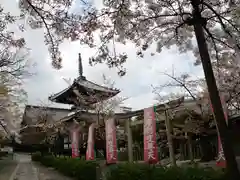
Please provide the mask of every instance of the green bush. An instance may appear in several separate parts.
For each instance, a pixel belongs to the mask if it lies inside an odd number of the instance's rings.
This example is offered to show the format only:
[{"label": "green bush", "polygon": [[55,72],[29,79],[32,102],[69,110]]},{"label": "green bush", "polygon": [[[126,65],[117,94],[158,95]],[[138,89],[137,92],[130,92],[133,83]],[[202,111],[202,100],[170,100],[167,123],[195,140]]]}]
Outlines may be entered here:
[{"label": "green bush", "polygon": [[0,158],[3,157],[7,156],[8,154],[8,152],[6,151],[0,151]]},{"label": "green bush", "polygon": [[108,171],[106,175],[106,179],[109,180],[224,180],[224,175],[222,171],[219,171],[208,168],[196,168],[198,167],[190,168],[164,168],[160,166],[155,166],[144,164],[120,164],[116,165],[113,165]]},{"label": "green bush", "polygon": [[[126,163],[111,165],[106,168],[102,168],[102,174],[104,171],[105,179],[108,180],[224,180],[224,173],[220,170],[215,170],[211,168],[187,167],[174,167],[168,168],[160,166],[155,166],[146,164]],[[60,157],[48,156],[42,156],[39,152],[32,155],[32,159],[35,161],[38,161],[45,166],[54,168],[58,171],[65,175],[73,178],[79,180],[96,180],[97,178],[96,172],[97,164],[95,161],[86,161],[81,159],[75,158]]]},{"label": "green bush", "polygon": [[49,156],[42,156],[36,153],[32,155],[32,157],[33,161],[37,161],[41,163],[43,165],[48,167],[52,167],[56,169],[58,171],[67,176],[72,177],[78,180],[96,180],[96,168],[97,166],[96,162],[92,161],[87,161],[76,158],[59,157]]},{"label": "green bush", "polygon": [[37,151],[39,152],[33,153],[31,157],[32,161],[39,161],[41,158],[41,152]]}]

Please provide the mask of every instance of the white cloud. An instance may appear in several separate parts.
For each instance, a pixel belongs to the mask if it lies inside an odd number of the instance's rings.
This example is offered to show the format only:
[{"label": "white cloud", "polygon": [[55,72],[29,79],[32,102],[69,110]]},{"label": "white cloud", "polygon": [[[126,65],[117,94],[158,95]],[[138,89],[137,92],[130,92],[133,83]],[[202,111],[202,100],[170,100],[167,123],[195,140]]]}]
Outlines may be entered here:
[{"label": "white cloud", "polygon": [[[31,57],[37,64],[36,70],[38,74],[26,82],[26,89],[28,93],[28,100],[29,104],[39,104],[41,101],[46,102],[49,95],[53,93],[57,93],[69,85],[62,78],[71,78],[72,80],[78,76],[78,53],[82,54],[84,70],[83,68],[84,74],[88,79],[97,83],[102,84],[102,75],[103,73],[116,82],[116,87],[122,90],[121,94],[124,96],[129,98],[125,103],[125,105],[137,109],[147,107],[155,103],[154,96],[151,92],[151,84],[163,83],[170,80],[158,72],[171,72],[174,64],[175,73],[181,73],[186,72],[198,76],[202,76],[202,72],[201,67],[194,67],[193,64],[194,61],[191,53],[185,54],[179,54],[175,48],[168,50],[163,50],[161,54],[156,54],[154,57],[147,53],[144,58],[140,59],[136,56],[134,45],[128,43],[126,46],[122,45],[117,45],[118,50],[127,52],[129,57],[128,62],[124,65],[127,69],[127,75],[121,78],[117,76],[117,69],[110,69],[104,64],[97,65],[93,67],[89,66],[88,61],[89,57],[93,55],[96,51],[85,46],[81,46],[77,41],[72,43],[66,42],[60,46],[63,56],[63,68],[60,70],[54,70],[51,66],[51,60],[48,53],[47,48],[44,44],[43,34],[43,30],[28,30],[21,34],[26,38],[27,46],[31,48]],[[3,1],[11,11],[17,12],[17,6],[8,0]]]}]

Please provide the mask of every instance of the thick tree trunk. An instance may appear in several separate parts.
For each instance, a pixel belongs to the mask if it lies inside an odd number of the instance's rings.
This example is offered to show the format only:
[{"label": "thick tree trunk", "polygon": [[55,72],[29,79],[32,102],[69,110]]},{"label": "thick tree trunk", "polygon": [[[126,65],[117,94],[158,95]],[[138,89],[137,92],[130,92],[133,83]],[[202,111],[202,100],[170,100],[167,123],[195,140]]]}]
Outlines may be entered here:
[{"label": "thick tree trunk", "polygon": [[240,179],[240,175],[238,170],[238,166],[236,161],[233,149],[233,143],[232,145],[230,134],[226,124],[223,110],[220,99],[218,90],[211,63],[210,58],[207,47],[206,41],[203,30],[204,20],[201,15],[201,13],[199,9],[200,0],[191,0],[191,1],[193,8],[193,24],[198,46],[201,59],[206,80],[211,101],[215,118],[216,120],[216,124],[218,128],[222,143],[222,145],[224,153],[226,160],[227,170],[229,177],[232,180],[238,180]]}]

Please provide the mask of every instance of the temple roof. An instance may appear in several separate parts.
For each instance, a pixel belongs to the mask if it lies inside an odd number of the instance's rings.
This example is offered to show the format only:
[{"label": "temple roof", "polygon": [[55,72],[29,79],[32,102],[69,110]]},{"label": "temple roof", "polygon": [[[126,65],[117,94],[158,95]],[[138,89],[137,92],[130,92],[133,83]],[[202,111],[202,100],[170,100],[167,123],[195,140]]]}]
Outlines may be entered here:
[{"label": "temple roof", "polygon": [[[184,97],[182,97],[176,100],[170,101],[167,103],[163,104],[159,104],[155,106],[157,112],[159,112],[163,111],[167,109],[173,109],[177,108],[179,110],[183,110],[186,106],[186,102],[188,103],[188,107],[193,105],[195,102],[187,100],[184,101]],[[71,114],[61,119],[62,122],[66,122],[71,121],[75,118],[77,117],[82,121],[88,121],[89,124],[94,123],[95,123],[98,115],[94,112],[88,112],[80,110],[76,112]],[[115,113],[114,116],[114,120],[115,118],[118,122],[119,120],[121,124],[128,120],[132,117],[139,116],[143,116],[144,112],[144,109],[140,109],[142,110],[138,110],[121,113]]]},{"label": "temple roof", "polygon": [[[74,81],[69,87],[65,89],[60,92],[53,95],[49,97],[49,101],[50,100],[57,103],[69,104],[73,104],[79,106],[87,106],[98,102],[100,100],[98,99],[104,100],[112,97],[116,95],[121,91],[117,89],[114,89],[99,85],[86,79],[87,78],[83,76],[82,67],[81,55],[79,53],[79,77],[76,79]],[[78,103],[76,100],[78,97]]]}]

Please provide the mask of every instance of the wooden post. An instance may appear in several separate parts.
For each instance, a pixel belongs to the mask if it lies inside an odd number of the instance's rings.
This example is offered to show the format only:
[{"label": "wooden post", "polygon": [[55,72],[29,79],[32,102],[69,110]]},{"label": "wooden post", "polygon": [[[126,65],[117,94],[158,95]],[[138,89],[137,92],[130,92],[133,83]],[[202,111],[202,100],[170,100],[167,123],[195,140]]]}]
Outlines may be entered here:
[{"label": "wooden post", "polygon": [[172,134],[172,130],[173,130],[171,121],[169,119],[168,112],[169,111],[165,110],[165,121],[167,136],[168,143],[169,149],[170,161],[172,166],[176,166],[176,161],[175,157],[174,148]]},{"label": "wooden post", "polygon": [[195,161],[194,160],[193,147],[191,134],[190,133],[186,133],[187,137],[188,151],[189,157],[191,162]]},{"label": "wooden post", "polygon": [[181,139],[180,141],[180,160],[184,160],[184,141],[183,143]]},{"label": "wooden post", "polygon": [[128,133],[125,135],[127,135],[128,151],[128,160],[129,162],[133,162],[133,150],[132,143],[133,145],[132,136],[132,131],[130,125],[130,123],[131,119],[127,119],[125,122],[125,129],[126,131],[124,132]]}]

